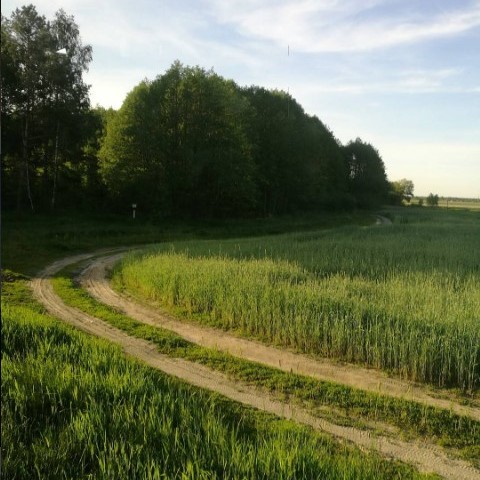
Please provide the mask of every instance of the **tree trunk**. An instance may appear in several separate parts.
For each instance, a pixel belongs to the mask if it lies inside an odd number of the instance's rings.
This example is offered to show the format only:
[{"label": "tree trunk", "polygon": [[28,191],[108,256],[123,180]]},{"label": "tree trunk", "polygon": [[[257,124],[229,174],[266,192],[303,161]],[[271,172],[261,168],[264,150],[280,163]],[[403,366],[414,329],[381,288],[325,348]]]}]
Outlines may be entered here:
[{"label": "tree trunk", "polygon": [[18,212],[22,209],[23,192],[24,184],[24,174],[25,172],[23,158],[23,154],[21,159],[17,157],[17,163],[16,167],[17,175],[17,183],[16,202],[16,206]]}]

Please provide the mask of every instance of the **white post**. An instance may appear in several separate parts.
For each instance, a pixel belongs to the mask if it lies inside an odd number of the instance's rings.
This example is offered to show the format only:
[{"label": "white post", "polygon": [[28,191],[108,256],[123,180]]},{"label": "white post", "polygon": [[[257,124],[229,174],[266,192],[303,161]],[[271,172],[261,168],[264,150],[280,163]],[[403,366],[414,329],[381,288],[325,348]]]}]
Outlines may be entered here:
[{"label": "white post", "polygon": [[136,215],[136,209],[137,205],[134,203],[132,204],[133,214],[133,219],[135,219]]}]

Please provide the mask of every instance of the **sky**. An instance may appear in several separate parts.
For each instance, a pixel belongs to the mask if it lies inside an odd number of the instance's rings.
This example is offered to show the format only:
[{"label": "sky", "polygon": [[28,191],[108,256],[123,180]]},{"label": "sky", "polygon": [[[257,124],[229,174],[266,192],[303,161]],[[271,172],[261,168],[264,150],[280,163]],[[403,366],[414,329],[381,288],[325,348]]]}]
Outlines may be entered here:
[{"label": "sky", "polygon": [[128,92],[144,78],[152,79],[164,73],[175,60],[210,69],[242,86],[255,85],[288,91],[303,107],[308,114],[318,116],[344,145],[358,137],[376,147],[385,164],[389,180],[409,179],[414,182],[416,195],[425,196],[432,192],[444,196],[480,198],[480,0],[101,0],[34,0],[30,2],[2,0],[2,14],[8,17],[14,9],[32,2],[39,13],[51,19],[60,7],[75,18],[84,44],[91,44],[94,58],[84,80],[91,85],[90,96],[92,105],[119,108]]}]

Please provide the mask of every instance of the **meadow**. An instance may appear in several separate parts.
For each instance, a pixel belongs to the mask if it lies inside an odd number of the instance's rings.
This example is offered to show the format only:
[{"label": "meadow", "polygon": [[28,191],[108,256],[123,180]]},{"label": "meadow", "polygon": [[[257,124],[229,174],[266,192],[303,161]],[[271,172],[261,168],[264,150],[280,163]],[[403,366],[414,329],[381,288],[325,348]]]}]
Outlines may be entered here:
[{"label": "meadow", "polygon": [[448,211],[441,209],[403,208],[386,212],[395,221],[389,226],[350,226],[262,237],[165,243],[127,257],[115,272],[113,282],[143,299],[155,302],[180,316],[300,351],[388,370],[408,379],[472,393],[480,388],[480,213],[473,211]]},{"label": "meadow", "polygon": [[[191,271],[201,276],[201,282],[213,289],[211,279],[226,272],[214,268],[217,262],[222,268],[235,266],[236,281],[261,289],[252,279],[256,277],[275,286],[298,288],[336,276],[342,271],[339,266],[312,252],[310,246],[317,243],[319,252],[343,239],[350,236],[353,251],[355,239],[380,238],[390,231],[426,225],[430,231],[447,219],[447,230],[461,232],[464,240],[472,242],[471,258],[478,260],[478,243],[468,234],[478,219],[467,214],[441,218],[433,211],[431,218],[406,209],[390,212],[395,221],[393,227],[361,227],[373,220],[366,214],[350,218],[266,219],[264,226],[248,221],[226,225],[160,225],[146,222],[130,223],[81,220],[75,221],[64,218],[23,222],[4,233],[3,265],[15,271],[2,271],[2,478],[169,478],[173,479],[222,478],[316,478],[349,479],[432,478],[404,465],[335,441],[331,437],[240,405],[167,376],[124,356],[119,348],[76,331],[46,314],[43,308],[33,300],[25,276],[52,259],[102,246],[165,241],[165,245],[129,258],[123,267],[158,256],[186,263],[184,271],[173,265],[168,267],[185,276]],[[53,281],[56,291],[69,303],[98,316],[135,336],[152,341],[160,351],[220,370],[237,379],[316,407],[344,424],[367,429],[369,421],[380,422],[399,430],[408,438],[421,438],[458,449],[461,455],[478,464],[478,422],[430,407],[282,372],[193,345],[171,333],[138,323],[94,301],[71,280],[72,271],[61,272]],[[451,251],[447,271],[458,269],[458,288],[468,280],[479,275],[463,254]],[[345,275],[344,282],[373,279],[382,262],[372,262],[372,271],[358,261],[355,268],[364,273]],[[218,312],[190,308],[194,319],[229,328]],[[188,303],[180,304],[182,279],[175,279],[173,310],[188,315]],[[260,322],[252,334],[267,341],[299,346],[262,333]],[[430,272],[446,260],[430,258]],[[250,326],[231,325],[237,331],[248,334]],[[116,283],[121,283],[125,270],[117,270]],[[259,231],[270,235],[254,238],[249,235]],[[335,262],[345,265],[346,259],[339,255]],[[348,221],[357,225],[342,227],[338,224]],[[318,245],[319,240],[331,239],[329,244]],[[299,230],[304,233],[278,234]],[[196,262],[202,268],[191,270]]]},{"label": "meadow", "polygon": [[19,479],[93,478],[104,479],[132,478],[153,479],[268,479],[312,478],[351,479],[431,478],[406,465],[385,460],[373,453],[365,453],[309,429],[239,405],[214,394],[192,387],[125,357],[119,348],[76,331],[44,313],[41,306],[32,301],[24,279],[11,274],[4,285],[2,315],[2,478]]},{"label": "meadow", "polygon": [[437,444],[455,449],[459,456],[469,459],[476,465],[480,465],[480,426],[479,422],[451,411],[384,394],[370,392],[340,384],[316,379],[266,366],[214,349],[205,347],[189,342],[172,331],[156,326],[149,325],[134,319],[120,312],[115,308],[101,303],[89,295],[75,279],[82,266],[82,262],[72,265],[58,272],[52,280],[53,288],[65,303],[104,321],[134,337],[146,340],[154,344],[159,352],[174,358],[180,358],[205,365],[209,368],[227,374],[229,378],[263,389],[283,400],[287,397],[289,402],[294,402],[311,411],[317,416],[332,419],[338,423],[363,429],[381,431],[380,425],[387,424],[397,430],[395,434],[405,438],[421,438]]}]

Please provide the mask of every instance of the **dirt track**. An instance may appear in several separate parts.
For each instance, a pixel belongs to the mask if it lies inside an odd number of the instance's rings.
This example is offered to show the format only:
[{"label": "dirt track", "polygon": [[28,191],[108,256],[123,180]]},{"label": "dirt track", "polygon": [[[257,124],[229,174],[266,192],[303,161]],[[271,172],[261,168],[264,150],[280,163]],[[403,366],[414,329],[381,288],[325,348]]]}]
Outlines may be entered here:
[{"label": "dirt track", "polygon": [[[467,480],[480,478],[480,472],[467,463],[459,460],[449,459],[439,448],[419,442],[405,442],[384,437],[373,437],[367,432],[354,428],[339,426],[311,415],[303,409],[272,399],[269,395],[254,388],[230,380],[224,375],[197,364],[179,359],[173,359],[158,353],[156,347],[148,342],[132,337],[96,318],[67,306],[55,293],[48,277],[66,266],[89,258],[94,255],[79,255],[53,263],[31,282],[35,297],[45,305],[49,312],[83,331],[111,341],[121,346],[126,353],[170,375],[175,376],[196,386],[217,392],[236,401],[327,432],[338,438],[351,442],[363,448],[376,450],[388,457],[395,458],[414,465],[422,471],[435,472],[449,479]],[[105,266],[116,259],[110,254],[107,258],[94,262],[85,274],[85,280],[91,291],[98,292],[111,290],[104,278]],[[202,338],[207,339],[212,332],[203,330]],[[305,368],[309,366],[297,358],[296,364]],[[339,367],[332,364],[330,374],[334,374]],[[222,343],[222,337],[217,336],[216,343]],[[159,320],[149,320],[148,323],[154,322],[159,325]],[[108,294],[120,298],[114,291]],[[257,347],[261,346],[255,342],[249,342]],[[295,354],[287,353],[289,359]],[[169,317],[164,321],[173,322]],[[276,348],[274,352],[283,352]]]}]

